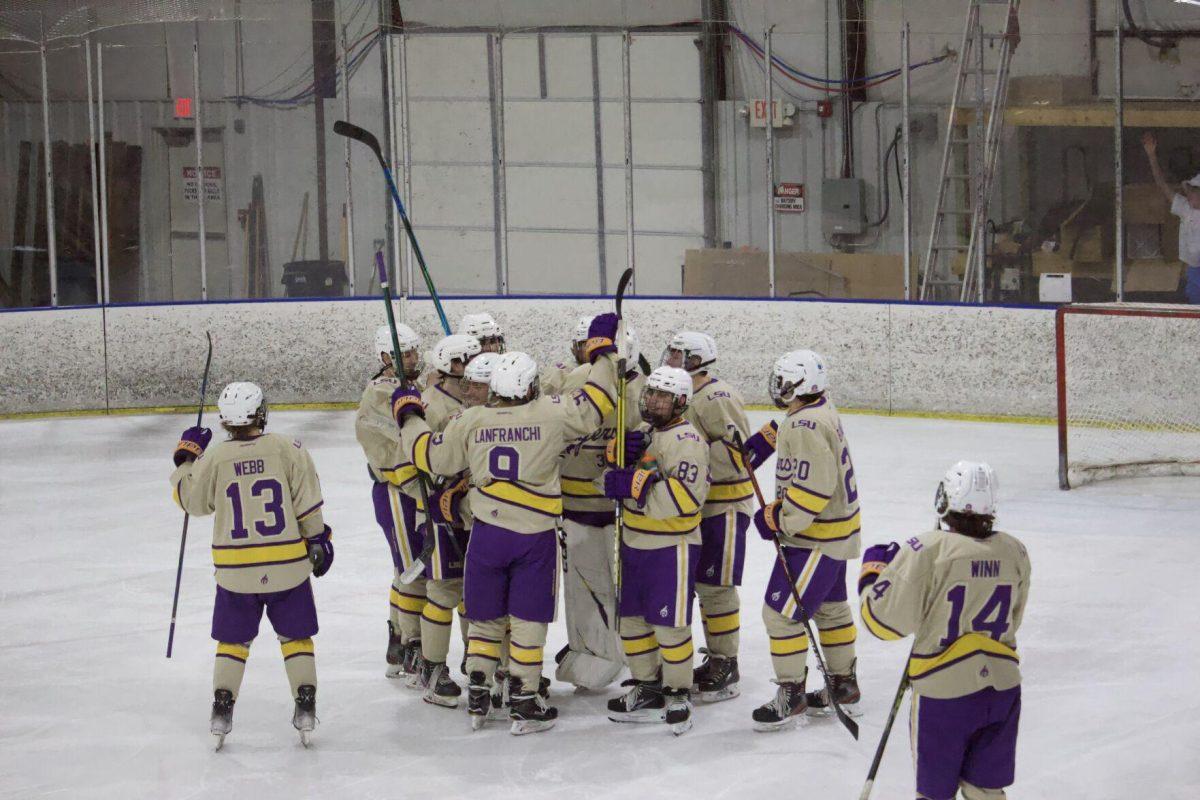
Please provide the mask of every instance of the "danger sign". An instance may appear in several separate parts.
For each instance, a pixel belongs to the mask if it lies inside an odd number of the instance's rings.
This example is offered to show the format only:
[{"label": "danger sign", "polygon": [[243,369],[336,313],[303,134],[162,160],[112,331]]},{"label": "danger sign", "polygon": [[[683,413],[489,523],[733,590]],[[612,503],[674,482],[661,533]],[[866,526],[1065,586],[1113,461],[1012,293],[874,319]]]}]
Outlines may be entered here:
[{"label": "danger sign", "polygon": [[805,211],[805,188],[803,183],[785,183],[777,184],[774,191],[774,209],[778,212],[800,213]]}]

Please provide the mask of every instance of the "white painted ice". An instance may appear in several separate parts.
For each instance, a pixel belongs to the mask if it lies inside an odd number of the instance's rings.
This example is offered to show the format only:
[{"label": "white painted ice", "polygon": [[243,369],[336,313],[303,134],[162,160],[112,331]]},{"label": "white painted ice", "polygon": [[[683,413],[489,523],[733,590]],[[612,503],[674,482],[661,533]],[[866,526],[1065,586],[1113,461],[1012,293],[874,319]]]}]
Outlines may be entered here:
[{"label": "white painted ice", "polygon": [[[322,630],[316,640],[320,680],[316,744],[305,752],[290,725],[290,701],[277,645],[264,619],[224,753],[213,754],[207,727],[211,690],[209,519],[192,520],[174,659],[163,659],[181,518],[169,497],[170,450],[188,418],[158,416],[0,422],[0,798],[132,798],[483,798],[856,798],[907,653],[906,643],[881,643],[860,629],[859,668],[866,709],[860,743],[827,719],[781,735],[752,733],[749,712],[774,691],[759,606],[773,551],[756,537],[749,542],[742,623],[742,698],[697,710],[694,731],[677,739],[658,726],[616,726],[602,715],[607,693],[577,696],[557,683],[552,690],[562,716],[555,731],[516,739],[499,723],[472,735],[463,712],[436,708],[382,675],[390,556],[372,515],[366,473],[348,412],[274,413],[270,428],[301,437],[312,450],[323,480],[327,518],[336,532],[337,563],[316,585]],[[1200,556],[1200,479],[1170,478],[1112,481],[1065,493],[1056,489],[1054,431],[1048,427],[850,416],[845,421],[862,496],[866,543],[913,535],[930,527],[933,490],[942,471],[959,457],[989,460],[1001,477],[1001,526],[1026,540],[1033,562],[1033,588],[1020,642],[1026,680],[1015,798],[1195,798],[1200,796],[1200,596],[1195,575]],[[885,758],[875,798],[912,798],[906,706]],[[555,653],[566,638],[559,624],[552,629],[547,654]]]}]

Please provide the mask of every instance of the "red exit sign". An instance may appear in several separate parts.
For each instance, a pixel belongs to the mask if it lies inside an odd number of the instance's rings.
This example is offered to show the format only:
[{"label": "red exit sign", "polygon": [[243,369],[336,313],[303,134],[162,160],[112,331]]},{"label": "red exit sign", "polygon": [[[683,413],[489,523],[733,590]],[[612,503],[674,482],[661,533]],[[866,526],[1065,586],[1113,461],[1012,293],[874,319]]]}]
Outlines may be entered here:
[{"label": "red exit sign", "polygon": [[177,119],[191,119],[193,116],[193,102],[191,97],[177,97],[174,101],[174,117]]}]

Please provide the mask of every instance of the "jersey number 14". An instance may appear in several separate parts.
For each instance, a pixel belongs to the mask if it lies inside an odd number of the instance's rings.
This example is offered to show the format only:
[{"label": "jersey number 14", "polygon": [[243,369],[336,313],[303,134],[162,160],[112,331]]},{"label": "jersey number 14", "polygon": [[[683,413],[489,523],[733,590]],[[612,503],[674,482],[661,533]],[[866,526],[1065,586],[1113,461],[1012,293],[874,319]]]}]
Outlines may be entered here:
[{"label": "jersey number 14", "polygon": [[[985,632],[997,642],[1010,627],[1009,618],[1012,600],[1012,584],[999,584],[995,588],[988,600],[970,622],[970,628],[967,632]],[[951,609],[947,634],[938,644],[942,647],[947,647],[957,641],[964,632],[961,629],[961,621],[966,599],[966,585],[960,584],[951,588],[945,598],[951,605]]]}]

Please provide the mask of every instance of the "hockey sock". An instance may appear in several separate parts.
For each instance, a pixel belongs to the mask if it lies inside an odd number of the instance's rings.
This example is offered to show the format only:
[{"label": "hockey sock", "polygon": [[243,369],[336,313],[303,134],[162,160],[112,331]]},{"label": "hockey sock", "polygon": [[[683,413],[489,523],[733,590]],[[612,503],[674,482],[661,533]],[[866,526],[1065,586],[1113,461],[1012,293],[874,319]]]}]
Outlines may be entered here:
[{"label": "hockey sock", "polygon": [[509,674],[521,680],[523,689],[528,692],[537,692],[540,686],[543,658],[543,648],[546,640],[548,624],[528,621],[513,617],[511,621],[511,641],[509,645]]},{"label": "hockey sock", "polygon": [[845,601],[822,603],[812,618],[819,630],[818,635],[830,674],[835,675],[848,675],[852,672],[856,657],[855,645],[857,630],[849,604]]},{"label": "hockey sock", "polygon": [[295,697],[300,686],[306,684],[316,687],[317,683],[315,664],[315,653],[313,641],[309,638],[292,640],[280,637],[281,650],[283,655],[285,668],[291,688],[293,697]]},{"label": "hockey sock", "polygon": [[653,681],[659,677],[660,663],[659,644],[654,631],[641,617],[628,616],[621,618],[620,626],[623,647],[632,678],[641,681]]},{"label": "hockey sock", "polygon": [[736,586],[714,586],[697,582],[696,591],[699,598],[707,648],[714,654],[729,657],[737,657],[740,640],[740,601]]},{"label": "hockey sock", "polygon": [[960,786],[964,800],[1004,800],[1006,794],[1003,789],[988,789],[976,786],[966,781],[960,781]]},{"label": "hockey sock", "polygon": [[421,637],[421,615],[426,602],[426,582],[423,578],[406,585],[400,582],[399,572],[394,577],[390,593],[390,610],[391,618],[401,637],[402,642]]},{"label": "hockey sock", "polygon": [[229,690],[236,701],[244,675],[246,660],[249,654],[250,641],[242,644],[218,642],[214,664],[213,683],[214,691],[221,689]]},{"label": "hockey sock", "polygon": [[776,677],[779,681],[794,682],[803,682],[806,677],[806,662],[809,646],[808,636],[802,624],[782,615],[764,603],[762,614],[766,630],[769,636],[772,661]]},{"label": "hockey sock", "polygon": [[470,622],[467,650],[467,674],[478,671],[483,673],[490,684],[500,661],[502,640],[505,635],[507,620],[503,618],[491,620]]},{"label": "hockey sock", "polygon": [[662,663],[662,682],[665,689],[688,689],[692,686],[693,670],[693,646],[690,627],[679,627],[654,626],[653,633],[659,644],[659,652]]},{"label": "hockey sock", "polygon": [[427,662],[446,663],[453,623],[454,610],[461,600],[462,592],[462,579],[452,580],[431,580],[426,584],[427,595],[426,602],[420,618],[422,655]]}]

